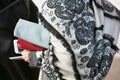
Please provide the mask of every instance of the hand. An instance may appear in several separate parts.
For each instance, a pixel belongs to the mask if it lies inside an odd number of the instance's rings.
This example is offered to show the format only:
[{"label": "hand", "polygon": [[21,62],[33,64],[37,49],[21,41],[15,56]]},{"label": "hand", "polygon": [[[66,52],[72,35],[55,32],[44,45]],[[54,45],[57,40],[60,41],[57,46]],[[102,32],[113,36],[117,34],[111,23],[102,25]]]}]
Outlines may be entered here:
[{"label": "hand", "polygon": [[25,49],[26,50],[22,51],[21,56],[22,54],[22,58],[26,61],[24,62],[29,62],[29,55],[30,51]]}]

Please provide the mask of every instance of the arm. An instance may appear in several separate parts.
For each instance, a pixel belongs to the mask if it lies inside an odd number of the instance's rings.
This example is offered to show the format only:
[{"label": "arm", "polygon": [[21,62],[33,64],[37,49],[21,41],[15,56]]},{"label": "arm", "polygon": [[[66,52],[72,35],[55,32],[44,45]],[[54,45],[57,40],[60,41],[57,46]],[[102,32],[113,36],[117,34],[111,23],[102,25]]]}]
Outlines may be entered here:
[{"label": "arm", "polygon": [[23,59],[27,62],[29,62],[29,66],[32,67],[39,67],[40,68],[42,60],[43,55],[42,57],[42,55],[43,51],[30,51],[25,49],[22,53],[22,55]]},{"label": "arm", "polygon": [[34,51],[26,50],[26,49],[20,54],[22,54],[22,58],[27,62],[29,62],[29,66],[32,67],[39,67],[40,68],[42,63],[42,59],[43,60],[48,58],[45,58],[49,56],[49,51],[52,51],[53,47],[50,43],[49,46],[50,46],[49,49],[47,49],[39,51]]}]

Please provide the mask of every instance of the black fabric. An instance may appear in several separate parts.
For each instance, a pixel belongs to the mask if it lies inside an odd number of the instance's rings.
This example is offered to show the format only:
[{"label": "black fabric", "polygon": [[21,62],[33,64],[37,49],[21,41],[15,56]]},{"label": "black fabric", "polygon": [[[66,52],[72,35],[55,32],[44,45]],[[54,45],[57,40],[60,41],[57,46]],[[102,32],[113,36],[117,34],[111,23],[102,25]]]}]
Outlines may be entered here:
[{"label": "black fabric", "polygon": [[1,29],[0,32],[0,54],[4,54],[7,53],[11,46],[11,43],[13,39],[12,35],[9,34],[9,32],[7,32]]},{"label": "black fabric", "polygon": [[[4,0],[4,1],[2,0],[0,3],[1,6],[0,7],[1,11],[0,9],[0,28],[3,28],[9,31],[13,32],[15,25],[19,18],[21,18],[36,22],[38,22],[37,18],[36,20],[37,14],[37,9],[31,0],[29,6],[30,4],[30,12],[29,12],[25,3],[24,0],[15,0],[11,2],[9,1],[11,0]],[[3,6],[1,5],[4,4]],[[3,3],[1,2],[3,1]]]},{"label": "black fabric", "polygon": [[[0,42],[1,46],[3,46],[7,47],[6,48],[6,49],[3,47],[2,50],[1,54],[2,53],[6,53],[5,50],[6,52],[9,46],[10,48],[10,43],[13,41],[9,39],[12,39],[10,38],[8,39],[7,37],[12,37],[13,35],[13,31],[16,24],[19,19],[21,18],[35,22],[38,22],[38,20],[37,16],[38,10],[37,8],[31,0],[27,0],[25,1],[30,1],[30,4],[28,5],[30,9],[28,9],[27,5],[26,5],[24,0],[13,0],[15,1],[11,0],[1,0],[0,3],[1,10],[0,11],[0,30],[1,30],[0,32],[1,36],[4,35],[2,38],[0,36]],[[4,44],[6,43],[6,45],[2,45]],[[3,42],[4,40],[5,42],[5,43]],[[3,41],[2,39],[3,37]]]},{"label": "black fabric", "polygon": [[[11,56],[18,56],[18,55],[14,53],[13,42],[13,41],[15,38],[13,35],[13,31],[15,26],[17,22],[20,18],[35,22],[37,23],[38,21],[38,16],[37,18],[38,10],[38,9],[32,1],[33,0],[0,0],[0,80],[8,80],[8,79],[9,78],[9,80],[36,80],[38,79],[39,70],[36,68],[33,69],[28,66],[28,63],[26,63],[23,61],[10,61],[9,58]],[[27,6],[26,2],[29,1],[29,3]],[[9,77],[7,78],[5,77]]]}]

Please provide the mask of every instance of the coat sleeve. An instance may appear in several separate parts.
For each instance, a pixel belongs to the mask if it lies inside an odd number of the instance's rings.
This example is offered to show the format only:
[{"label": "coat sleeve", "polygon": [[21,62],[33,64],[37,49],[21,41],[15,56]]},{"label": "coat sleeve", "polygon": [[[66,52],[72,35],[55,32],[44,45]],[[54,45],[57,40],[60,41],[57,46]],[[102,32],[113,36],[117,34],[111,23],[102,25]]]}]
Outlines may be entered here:
[{"label": "coat sleeve", "polygon": [[32,67],[41,68],[43,62],[45,58],[45,56],[44,55],[49,53],[49,49],[44,49],[46,50],[38,51],[30,51],[29,56],[29,61],[30,59],[29,66]]},{"label": "coat sleeve", "polygon": [[43,56],[42,52],[43,54],[43,51],[30,51],[29,58],[30,59],[29,66],[32,67],[36,67],[40,68],[41,66]]}]

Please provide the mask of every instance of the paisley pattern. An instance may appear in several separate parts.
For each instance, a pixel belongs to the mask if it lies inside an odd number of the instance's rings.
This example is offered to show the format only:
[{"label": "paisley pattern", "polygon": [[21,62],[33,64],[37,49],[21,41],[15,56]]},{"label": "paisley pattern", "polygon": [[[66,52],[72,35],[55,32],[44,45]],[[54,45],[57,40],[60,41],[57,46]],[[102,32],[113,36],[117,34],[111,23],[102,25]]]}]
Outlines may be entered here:
[{"label": "paisley pattern", "polygon": [[86,62],[90,59],[89,58],[88,56],[85,56],[81,58],[81,62],[85,63]]},{"label": "paisley pattern", "polygon": [[[48,0],[48,3],[47,4],[49,8],[56,8],[55,11],[56,16],[63,19],[70,20],[74,18],[76,12],[78,14],[82,13],[83,9],[84,11],[85,6],[85,2],[82,0],[64,0],[66,1],[60,0]],[[61,6],[61,5],[63,1],[64,6]]]},{"label": "paisley pattern", "polygon": [[84,11],[85,6],[85,2],[82,0],[65,0],[64,3],[65,6],[67,10],[68,10],[72,11],[78,14],[82,13],[83,9]]},{"label": "paisley pattern", "polygon": [[[76,37],[78,41],[81,45],[85,45],[89,43],[89,42],[93,40],[94,32],[93,34],[93,30],[92,32],[94,25],[93,27],[94,23],[95,22],[91,21],[87,23],[86,22],[84,19],[80,18],[79,18],[75,21],[74,25],[76,28],[76,32],[75,30]],[[88,25],[89,25],[89,26],[88,27]]]},{"label": "paisley pattern", "polygon": [[112,62],[113,57],[114,55],[113,56],[114,51],[112,51],[112,49],[110,47],[111,43],[107,40],[105,39],[101,39],[103,40],[99,40],[94,48],[94,52],[92,56],[87,65],[87,67],[91,68],[90,77],[94,78],[97,77],[98,74],[100,74],[102,75],[98,77],[97,80],[102,80],[102,77],[105,77],[109,70],[110,66]]},{"label": "paisley pattern", "polygon": [[116,11],[116,12],[120,17],[120,12],[117,8]]},{"label": "paisley pattern", "polygon": [[78,41],[81,45],[87,45],[91,40],[92,42],[93,35],[92,37],[93,33],[92,32],[85,28],[79,28],[75,31],[76,37]]},{"label": "paisley pattern", "polygon": [[80,54],[86,54],[88,50],[86,49],[88,48],[83,48],[82,50],[81,48]]},{"label": "paisley pattern", "polygon": [[62,1],[63,0],[48,0],[47,6],[51,8],[56,8],[56,7],[61,5]]},{"label": "paisley pattern", "polygon": [[55,12],[57,17],[67,20],[70,20],[74,18],[75,15],[76,14],[71,11],[66,9],[62,6],[60,6],[56,8]]},{"label": "paisley pattern", "polygon": [[[75,73],[75,80],[84,80],[88,79],[93,80],[102,80],[102,79],[107,73],[110,67],[110,65],[112,61],[113,56],[112,54],[113,52],[110,46],[111,46],[111,42],[109,40],[105,39],[100,39],[97,43],[95,40],[95,22],[95,16],[93,11],[90,6],[90,0],[47,0],[45,3],[45,9],[43,6],[43,11],[42,16],[45,17],[45,21],[43,21],[44,24],[47,29],[54,35],[59,39],[61,39],[63,46],[67,48],[65,49],[70,52],[73,63],[72,62],[73,70]],[[45,58],[44,59],[43,66],[43,70],[47,73],[48,77],[52,80],[56,80],[59,78],[60,80],[64,80],[61,76],[65,74],[61,72],[60,74],[59,70],[62,68],[56,67],[57,66],[53,63],[58,63],[53,60],[58,58],[56,56],[56,58],[46,54],[47,53],[43,53]],[[115,9],[114,8],[111,4],[108,3],[107,4],[105,0],[101,0],[103,6],[105,10],[111,12]],[[78,70],[83,69],[81,68],[88,70],[88,72],[90,68],[90,73],[83,76],[83,74]],[[52,53],[52,56],[55,55],[54,51],[49,52]],[[57,68],[57,72],[56,70]]]},{"label": "paisley pattern", "polygon": [[114,9],[113,5],[109,2],[106,0],[101,0],[102,3],[104,8],[105,9],[110,12],[112,12]]},{"label": "paisley pattern", "polygon": [[104,40],[99,40],[96,44],[94,48],[94,52],[93,55],[89,61],[87,65],[87,67],[96,66],[96,63],[98,68],[98,65],[100,62],[102,58],[104,45]]},{"label": "paisley pattern", "polygon": [[98,7],[102,8],[103,9],[105,14],[106,14],[106,16],[118,19],[120,20],[119,10],[107,0],[94,0],[94,1]]},{"label": "paisley pattern", "polygon": [[[78,41],[81,45],[85,45],[89,43],[91,40],[92,42],[93,36],[92,38],[93,34],[93,31],[92,31],[94,27],[93,24],[94,26],[94,21],[90,21],[92,22],[88,21],[90,20],[90,16],[89,18],[90,15],[92,19],[93,15],[94,17],[93,13],[89,12],[88,7],[89,7],[88,4],[90,2],[86,1],[88,2],[84,2],[83,0],[48,0],[47,5],[50,8],[54,8],[55,10],[55,12],[54,12],[58,18],[60,18],[66,20],[71,20],[68,22],[63,24],[65,24],[66,31],[63,32],[66,32],[69,37],[71,37],[70,27],[73,23],[74,27],[75,29],[76,27],[75,35],[76,33],[76,37]],[[77,15],[80,14],[82,16],[83,16],[85,17],[81,17],[77,19],[76,15]],[[86,12],[83,12],[85,8],[86,6]],[[86,19],[88,19],[87,23],[86,20]]]},{"label": "paisley pattern", "polygon": [[[52,64],[51,64],[51,61],[53,61],[53,54],[51,52],[52,52],[53,48],[50,48],[49,50],[43,52],[44,55],[42,59],[42,65],[41,66],[42,69],[45,71],[48,77],[50,78],[50,80],[57,80],[58,79],[58,75],[54,69]],[[50,45],[50,47],[53,45]],[[50,53],[51,53],[51,54]],[[50,59],[51,59],[51,60]],[[52,67],[51,66],[52,66]]]}]

